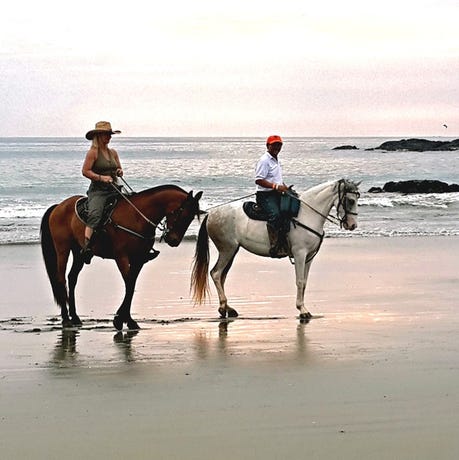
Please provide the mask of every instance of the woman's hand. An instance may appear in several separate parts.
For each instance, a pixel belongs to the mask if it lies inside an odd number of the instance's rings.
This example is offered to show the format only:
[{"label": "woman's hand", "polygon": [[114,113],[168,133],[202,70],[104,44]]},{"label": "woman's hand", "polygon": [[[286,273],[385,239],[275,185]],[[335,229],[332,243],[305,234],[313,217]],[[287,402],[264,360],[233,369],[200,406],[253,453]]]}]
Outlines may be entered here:
[{"label": "woman's hand", "polygon": [[123,176],[123,172],[122,168],[118,168],[116,171],[116,175],[117,177],[121,177]]},{"label": "woman's hand", "polygon": [[111,183],[113,182],[113,178],[111,176],[101,175],[100,176],[100,182],[107,183]]}]

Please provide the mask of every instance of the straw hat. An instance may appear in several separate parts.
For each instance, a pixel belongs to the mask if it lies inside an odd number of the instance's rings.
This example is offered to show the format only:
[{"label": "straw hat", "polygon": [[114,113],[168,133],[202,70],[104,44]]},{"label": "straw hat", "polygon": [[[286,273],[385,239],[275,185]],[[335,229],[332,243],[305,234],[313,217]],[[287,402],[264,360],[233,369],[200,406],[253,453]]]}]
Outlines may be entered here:
[{"label": "straw hat", "polygon": [[86,133],[86,139],[91,140],[93,139],[95,135],[101,133],[119,134],[122,132],[118,130],[112,130],[112,128],[110,122],[104,121],[100,121],[95,124],[95,129],[91,130]]}]

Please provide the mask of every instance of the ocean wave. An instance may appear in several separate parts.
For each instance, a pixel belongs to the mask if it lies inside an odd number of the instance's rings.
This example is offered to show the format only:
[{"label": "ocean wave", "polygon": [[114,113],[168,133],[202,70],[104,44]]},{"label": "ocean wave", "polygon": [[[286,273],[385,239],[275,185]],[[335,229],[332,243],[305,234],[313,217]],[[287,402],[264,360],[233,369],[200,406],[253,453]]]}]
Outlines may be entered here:
[{"label": "ocean wave", "polygon": [[446,193],[442,194],[413,194],[407,195],[393,194],[389,194],[370,196],[367,195],[362,197],[359,201],[359,206],[370,206],[384,208],[405,207],[403,206],[429,208],[436,208],[445,209],[454,204],[459,203],[459,193]]},{"label": "ocean wave", "polygon": [[41,218],[46,210],[46,206],[34,204],[9,204],[0,208],[0,219],[20,219],[37,218]]}]

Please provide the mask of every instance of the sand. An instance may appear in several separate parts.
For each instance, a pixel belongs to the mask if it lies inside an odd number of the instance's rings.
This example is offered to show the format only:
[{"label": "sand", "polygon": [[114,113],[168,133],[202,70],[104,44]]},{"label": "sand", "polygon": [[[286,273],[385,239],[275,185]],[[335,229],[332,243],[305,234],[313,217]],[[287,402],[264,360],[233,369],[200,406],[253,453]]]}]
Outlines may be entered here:
[{"label": "sand", "polygon": [[241,251],[228,277],[227,292],[231,304],[241,315],[234,321],[218,321],[216,291],[208,304],[195,308],[189,298],[189,275],[194,244],[185,242],[175,250],[160,244],[161,256],[147,265],[141,274],[134,299],[133,314],[143,328],[138,332],[116,332],[110,322],[123,294],[123,285],[113,262],[97,259],[82,272],[77,290],[78,311],[85,323],[81,329],[62,331],[37,246],[0,246],[0,453],[2,459],[107,458],[210,459],[459,459],[459,272],[458,267],[459,238],[327,238],[312,267],[307,292],[307,305],[316,318],[304,325],[297,320],[293,266],[288,261],[263,259]]}]

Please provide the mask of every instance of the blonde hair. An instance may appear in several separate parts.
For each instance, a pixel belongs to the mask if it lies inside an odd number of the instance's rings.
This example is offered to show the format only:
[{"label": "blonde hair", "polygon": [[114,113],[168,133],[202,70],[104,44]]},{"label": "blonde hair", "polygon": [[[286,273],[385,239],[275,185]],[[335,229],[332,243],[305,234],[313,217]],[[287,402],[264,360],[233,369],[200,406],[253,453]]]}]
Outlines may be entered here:
[{"label": "blonde hair", "polygon": [[98,143],[99,135],[97,134],[95,134],[92,140],[92,142],[91,146],[97,149],[98,151],[99,149],[99,141]]}]

